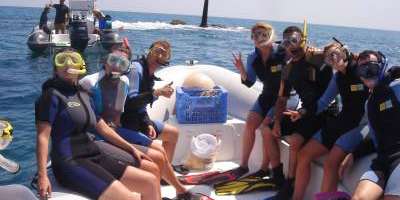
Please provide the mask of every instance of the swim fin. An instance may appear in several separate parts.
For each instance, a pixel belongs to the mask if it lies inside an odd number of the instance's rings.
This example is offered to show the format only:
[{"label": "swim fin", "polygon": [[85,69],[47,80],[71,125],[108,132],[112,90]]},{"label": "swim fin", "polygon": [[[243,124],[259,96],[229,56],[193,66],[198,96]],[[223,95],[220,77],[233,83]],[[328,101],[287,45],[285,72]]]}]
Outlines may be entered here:
[{"label": "swim fin", "polygon": [[195,185],[202,184],[203,181],[209,177],[222,173],[218,171],[210,171],[212,172],[207,172],[199,174],[191,175],[182,176],[178,176],[178,179],[182,184],[187,185]]},{"label": "swim fin", "polygon": [[276,185],[273,181],[273,180],[266,176],[263,178],[257,177],[259,176],[249,175],[238,180],[230,182],[223,184],[216,185],[214,188],[217,195],[233,195],[242,194],[254,191],[271,190],[275,190],[277,189]]},{"label": "swim fin", "polygon": [[248,168],[238,167],[224,172],[218,173],[220,174],[213,175],[204,179],[202,182],[204,184],[210,185],[214,185],[222,183],[236,180],[242,176],[242,175],[246,174],[249,170]]},{"label": "swim fin", "polygon": [[242,181],[251,182],[256,182],[264,178],[265,177],[269,177],[269,171],[260,170],[258,171],[243,177],[236,180],[222,183],[214,185],[214,189],[215,188],[223,186],[235,185],[238,182],[244,182]]},{"label": "swim fin", "polygon": [[214,199],[204,194],[200,193],[194,193],[189,192],[181,194],[171,200],[214,200]]}]

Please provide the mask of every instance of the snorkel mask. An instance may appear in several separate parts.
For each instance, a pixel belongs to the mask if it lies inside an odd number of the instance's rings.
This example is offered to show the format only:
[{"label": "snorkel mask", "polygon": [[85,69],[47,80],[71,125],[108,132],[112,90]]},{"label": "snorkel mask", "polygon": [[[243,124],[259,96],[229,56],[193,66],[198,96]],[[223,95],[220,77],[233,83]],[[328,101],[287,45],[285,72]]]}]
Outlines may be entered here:
[{"label": "snorkel mask", "polygon": [[297,32],[293,32],[293,33],[286,35],[283,36],[282,46],[286,49],[299,49],[297,48],[301,47],[302,41],[302,37],[301,33]]},{"label": "snorkel mask", "polygon": [[171,55],[171,51],[170,48],[164,48],[163,45],[157,44],[151,46],[148,54],[150,57],[154,57],[156,58],[156,62],[162,66],[168,66],[170,62]]},{"label": "snorkel mask", "polygon": [[11,142],[13,138],[13,128],[11,124],[8,119],[2,118],[0,118],[0,150],[2,150],[6,148]]},{"label": "snorkel mask", "polygon": [[106,62],[106,67],[108,67],[111,74],[111,78],[116,79],[117,79],[121,76],[128,73],[130,69],[130,62],[126,55],[125,56],[123,52],[117,52],[119,51],[108,54],[108,55],[105,62]]},{"label": "snorkel mask", "polygon": [[370,61],[360,65],[357,68],[357,74],[361,77],[366,79],[373,80],[381,81],[384,77],[384,75],[388,65],[388,60],[385,55],[378,51],[378,61]]},{"label": "snorkel mask", "polygon": [[267,24],[263,23],[257,23],[252,29],[251,38],[255,43],[257,45],[261,47],[264,47],[270,44],[272,41],[274,37],[274,31],[272,27]]},{"label": "snorkel mask", "polygon": [[345,45],[337,39],[334,36],[333,38],[334,42],[331,47],[327,47],[330,48],[326,50],[324,57],[324,62],[329,65],[331,66],[335,66],[342,65],[349,61],[351,56],[349,51],[347,45]]},{"label": "snorkel mask", "polygon": [[65,51],[63,52],[57,53],[54,58],[54,64],[57,69],[68,67],[67,72],[67,73],[75,75],[82,75],[86,73],[86,65],[82,57],[79,53],[71,51]]}]

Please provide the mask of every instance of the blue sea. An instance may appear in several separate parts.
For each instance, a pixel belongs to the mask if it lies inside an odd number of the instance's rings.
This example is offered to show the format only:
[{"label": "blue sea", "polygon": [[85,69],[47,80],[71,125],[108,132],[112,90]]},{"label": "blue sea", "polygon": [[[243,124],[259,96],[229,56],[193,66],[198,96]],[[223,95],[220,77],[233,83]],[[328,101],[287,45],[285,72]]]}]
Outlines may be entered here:
[{"label": "blue sea", "polygon": [[[5,156],[20,163],[22,169],[18,174],[12,175],[0,169],[0,185],[16,183],[28,185],[36,170],[36,135],[34,123],[34,102],[41,91],[41,84],[52,75],[52,68],[49,55],[33,55],[26,44],[27,37],[34,25],[38,24],[42,9],[36,8],[0,7],[0,116],[7,117],[11,120],[14,126],[14,142],[6,149],[0,153]],[[200,17],[188,16],[123,12],[105,12],[113,17],[113,27],[119,27],[123,25],[124,29],[120,34],[127,37],[134,48],[134,53],[138,55],[143,54],[153,40],[166,39],[171,42],[173,50],[172,65],[182,64],[189,59],[197,59],[200,63],[220,65],[233,70],[231,53],[240,51],[245,55],[253,50],[249,29],[256,21],[252,20],[209,17],[209,24],[223,24],[227,28],[199,28]],[[310,24],[309,29],[309,43],[316,46],[321,47],[331,41],[331,37],[335,36],[350,47],[351,51],[357,52],[367,49],[380,50],[389,57],[391,65],[400,64],[400,32],[365,29],[316,25]],[[89,60],[88,67],[90,72],[96,72],[100,66],[96,55],[86,55]],[[270,22],[276,29],[278,36],[287,25],[302,25],[300,24],[275,22]],[[180,19],[186,21],[188,25],[174,26],[168,24],[172,19]]]}]

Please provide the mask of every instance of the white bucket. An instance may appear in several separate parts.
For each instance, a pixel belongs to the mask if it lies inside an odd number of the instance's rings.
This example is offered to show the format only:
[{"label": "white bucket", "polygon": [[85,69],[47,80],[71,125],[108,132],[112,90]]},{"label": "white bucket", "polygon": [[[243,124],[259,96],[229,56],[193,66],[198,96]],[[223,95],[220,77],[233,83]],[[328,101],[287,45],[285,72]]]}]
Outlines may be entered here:
[{"label": "white bucket", "polygon": [[184,164],[187,168],[191,169],[202,170],[207,169],[211,169],[216,159],[216,156],[220,146],[221,142],[216,136],[209,134],[200,134],[200,135],[193,137],[191,143],[190,148],[191,150]]}]

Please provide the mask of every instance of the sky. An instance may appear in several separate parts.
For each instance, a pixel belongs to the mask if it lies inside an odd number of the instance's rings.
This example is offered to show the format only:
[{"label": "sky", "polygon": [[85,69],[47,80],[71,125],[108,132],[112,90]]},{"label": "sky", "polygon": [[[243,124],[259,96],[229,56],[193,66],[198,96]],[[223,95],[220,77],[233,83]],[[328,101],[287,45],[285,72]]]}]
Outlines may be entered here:
[{"label": "sky", "polygon": [[[305,0],[301,1],[297,0],[209,0],[209,16],[214,16],[251,19],[296,22],[302,22],[305,17],[309,23],[370,28],[376,29],[393,30],[400,31],[400,0]],[[103,10],[161,13],[175,14],[194,15],[200,16],[202,12],[203,0],[101,0],[97,0],[98,7]],[[14,6],[40,7],[51,0],[0,0],[0,6]],[[57,0],[52,1],[57,2]]]}]

